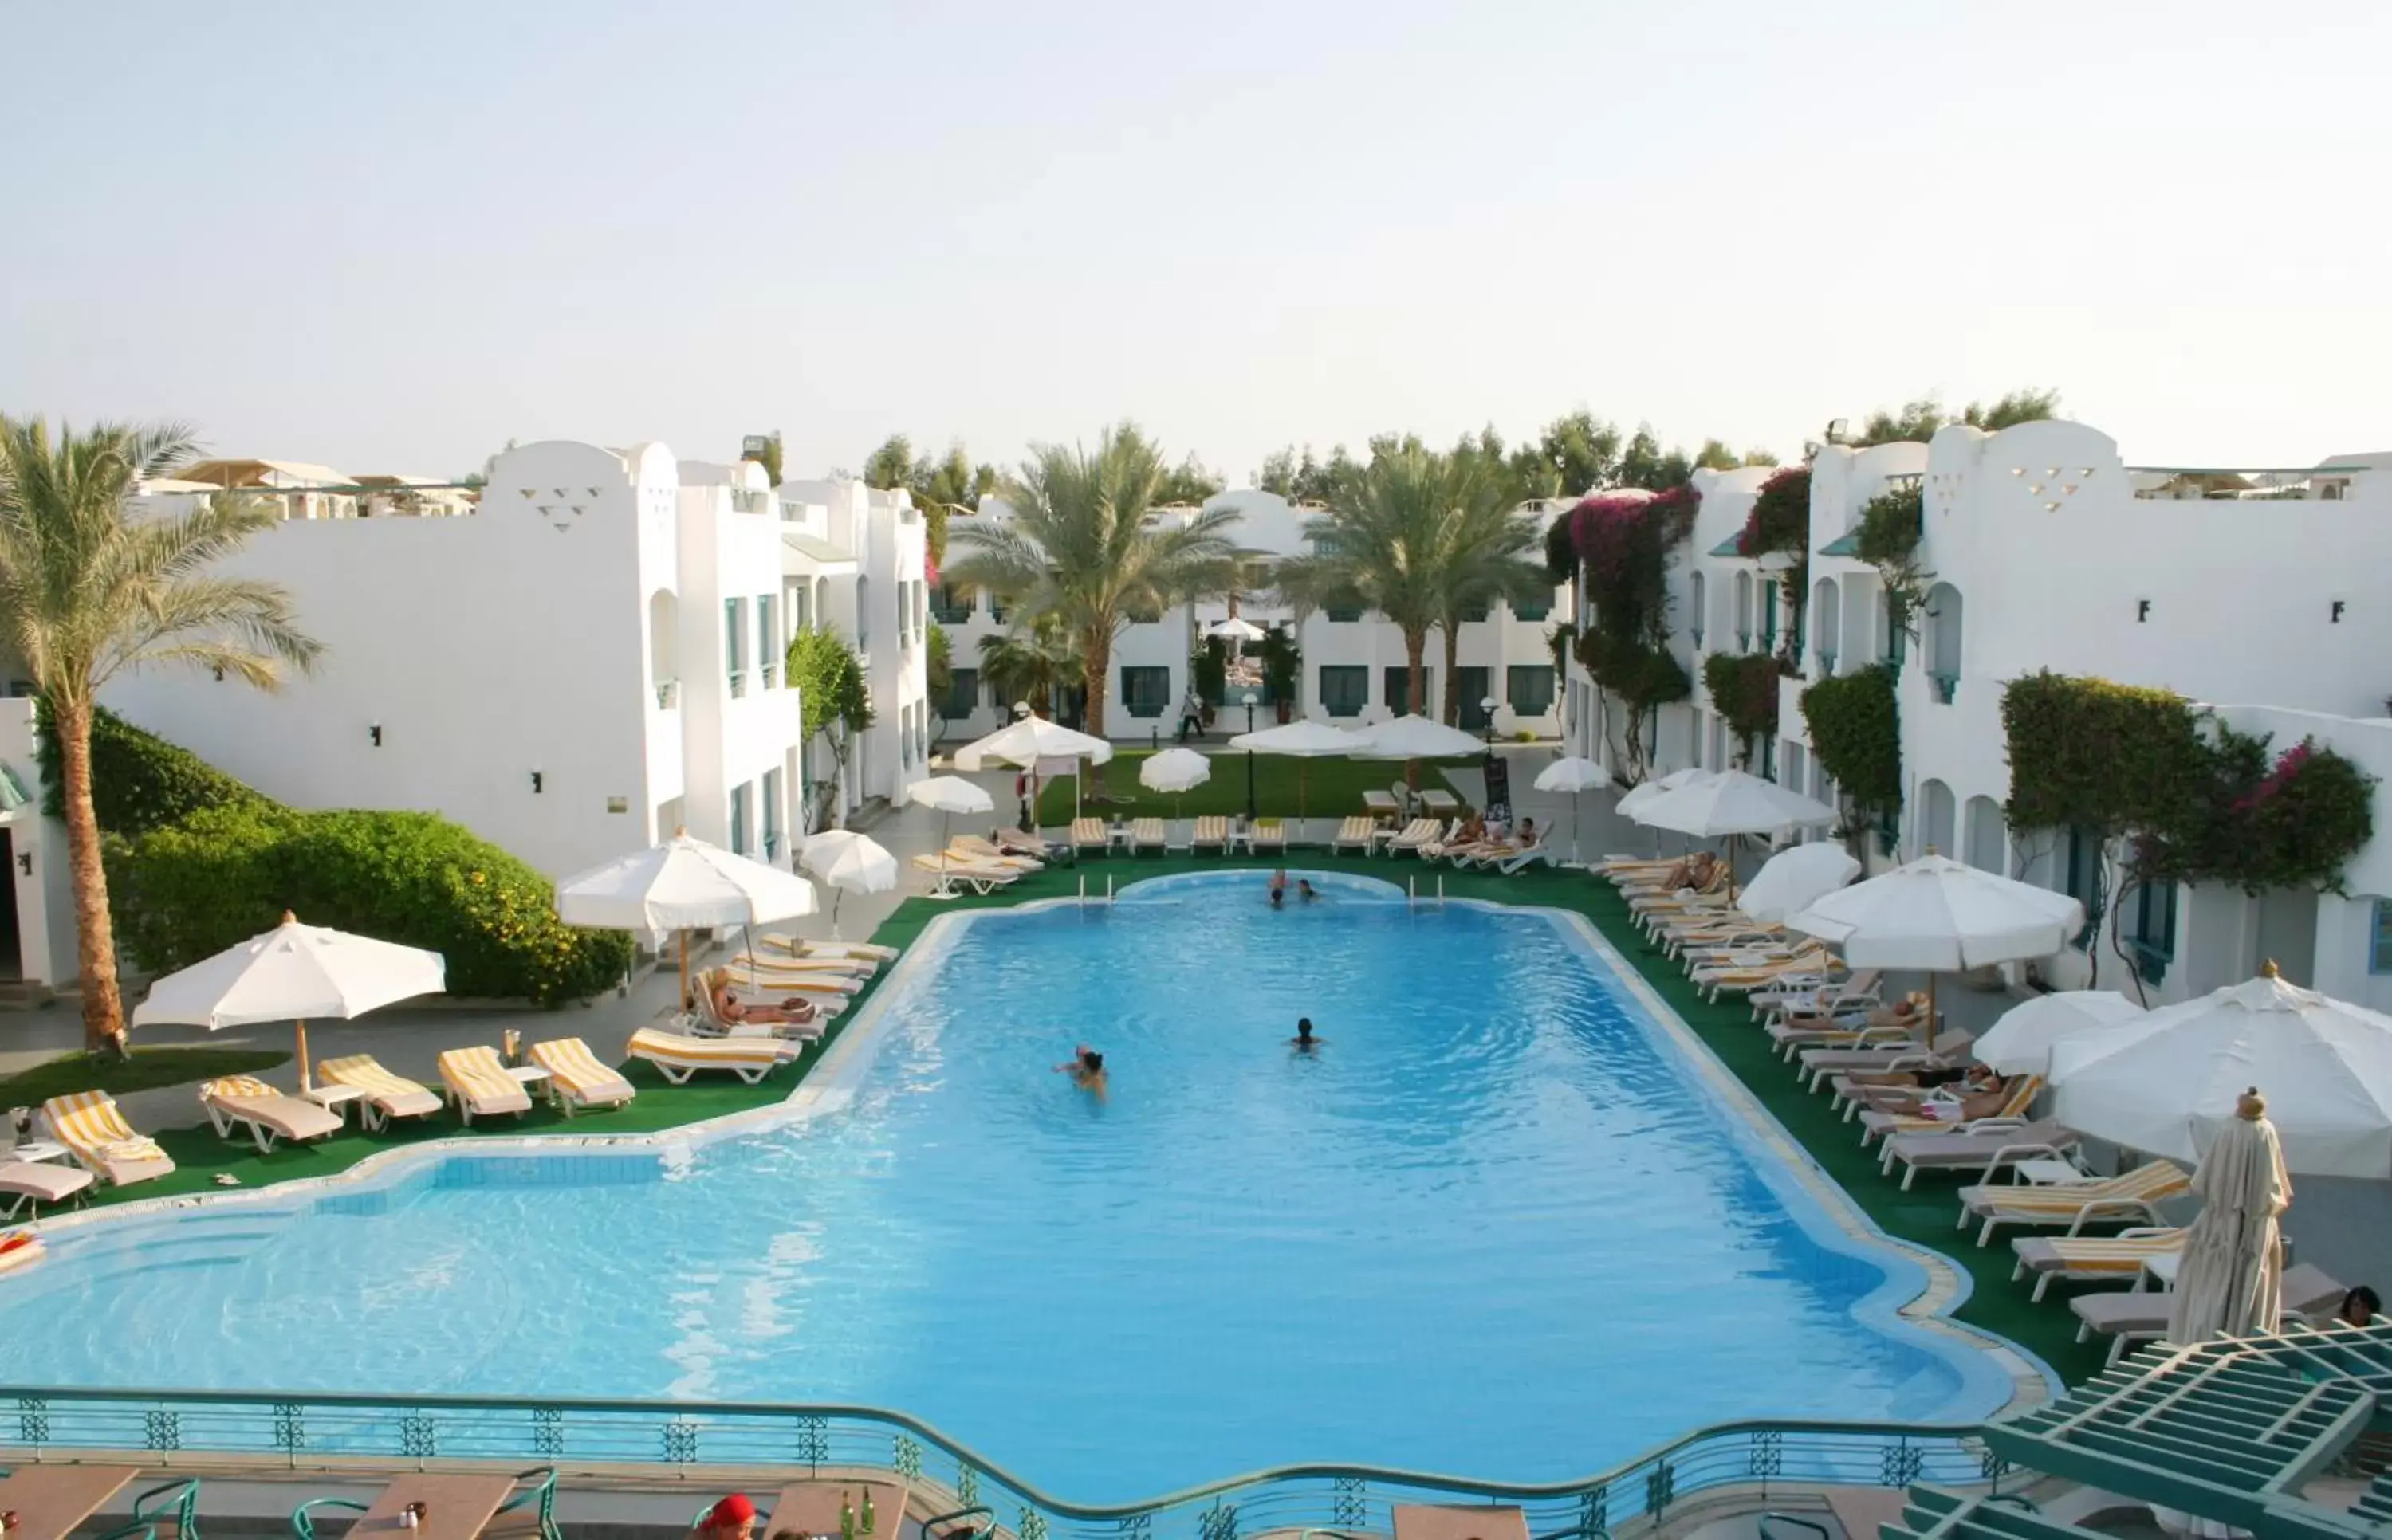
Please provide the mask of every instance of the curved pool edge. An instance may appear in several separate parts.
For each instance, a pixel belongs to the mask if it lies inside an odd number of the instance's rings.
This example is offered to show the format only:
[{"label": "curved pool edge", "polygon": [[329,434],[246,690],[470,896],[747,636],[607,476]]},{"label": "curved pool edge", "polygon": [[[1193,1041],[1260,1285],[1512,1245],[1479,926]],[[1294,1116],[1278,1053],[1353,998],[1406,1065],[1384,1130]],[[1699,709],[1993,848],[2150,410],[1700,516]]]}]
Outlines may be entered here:
[{"label": "curved pool edge", "polygon": [[[1918,1332],[1931,1340],[1914,1343],[1958,1374],[1964,1391],[2005,1392],[1986,1419],[2056,1399],[2066,1387],[2049,1365],[2011,1340],[1952,1318],[1972,1288],[1969,1275],[1942,1253],[1887,1234],[1701,1039],[1586,914],[1549,906],[1456,898],[1433,901],[1541,917],[1583,944],[1591,959],[1627,991],[1701,1078],[1703,1092],[1734,1115],[1736,1136],[1759,1147],[1755,1171],[1784,1197],[1779,1177],[1796,1183],[1801,1201],[1788,1211],[1821,1245],[1883,1269],[1887,1280],[1852,1306],[1855,1318],[1898,1340]],[[396,1187],[422,1167],[455,1158],[539,1158],[651,1150],[669,1161],[715,1144],[811,1119],[846,1107],[878,1055],[891,1010],[916,990],[970,925],[984,918],[1076,908],[1106,900],[1068,895],[934,915],[827,1051],[781,1101],[662,1130],[580,1136],[560,1132],[448,1137],[375,1153],[342,1171],[255,1187],[131,1201],[43,1219],[24,1227],[47,1236],[186,1212],[306,1201],[326,1192]],[[46,1270],[37,1263],[16,1275],[39,1279]],[[1948,1429],[1975,1425],[1965,1421],[1920,1424]],[[1823,1234],[1814,1217],[1833,1226]]]}]

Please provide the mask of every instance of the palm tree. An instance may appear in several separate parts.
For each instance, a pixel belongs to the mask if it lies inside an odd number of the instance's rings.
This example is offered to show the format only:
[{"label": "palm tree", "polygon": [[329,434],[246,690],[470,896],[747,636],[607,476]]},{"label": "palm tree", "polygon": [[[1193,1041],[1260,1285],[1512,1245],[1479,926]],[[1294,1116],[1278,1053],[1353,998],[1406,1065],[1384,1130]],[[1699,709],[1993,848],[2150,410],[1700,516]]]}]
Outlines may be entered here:
[{"label": "palm tree", "polygon": [[1029,703],[1051,720],[1055,713],[1057,686],[1073,676],[1078,662],[1055,619],[1043,615],[998,635],[982,637],[979,643],[982,672],[1004,717],[1014,702]]},{"label": "palm tree", "polygon": [[311,667],[320,645],[298,630],[288,593],[272,584],[211,576],[208,569],[278,520],[267,509],[228,491],[184,513],[136,516],[128,502],[141,481],[163,475],[196,455],[194,441],[183,428],[101,424],[79,434],[62,424],[54,438],[44,420],[15,421],[0,415],[0,643],[20,660],[55,727],[78,938],[85,1046],[123,1051],[124,1026],[92,783],[90,738],[97,694],[115,676],[148,664],[195,665],[267,690],[278,687],[285,670]]},{"label": "palm tree", "polygon": [[1445,682],[1443,721],[1457,726],[1460,699],[1458,629],[1463,619],[1484,615],[1494,601],[1551,601],[1554,585],[1541,562],[1542,530],[1540,523],[1510,504],[1506,491],[1484,475],[1473,475],[1453,490],[1456,501],[1444,549],[1445,566],[1439,620],[1444,641]]},{"label": "palm tree", "polygon": [[1183,520],[1149,517],[1167,471],[1158,449],[1131,423],[1105,429],[1093,453],[1077,446],[1038,446],[999,492],[1015,515],[1003,523],[974,521],[954,533],[963,556],[947,573],[951,580],[987,589],[1018,603],[1027,617],[1052,617],[1077,654],[1087,698],[1086,731],[1103,737],[1107,677],[1115,640],[1135,618],[1152,618],[1170,604],[1230,586],[1239,550],[1226,532],[1239,518],[1234,509],[1214,509]]}]

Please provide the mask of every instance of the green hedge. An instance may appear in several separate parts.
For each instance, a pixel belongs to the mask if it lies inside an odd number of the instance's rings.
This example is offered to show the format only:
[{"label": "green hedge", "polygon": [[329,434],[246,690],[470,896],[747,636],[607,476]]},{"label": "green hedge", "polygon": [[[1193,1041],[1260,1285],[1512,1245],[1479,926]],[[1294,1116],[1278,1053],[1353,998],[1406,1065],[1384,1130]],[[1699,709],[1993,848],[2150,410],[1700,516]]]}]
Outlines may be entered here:
[{"label": "green hedge", "polygon": [[[203,809],[236,807],[269,809],[279,805],[191,753],[136,728],[104,709],[95,711],[91,735],[93,794],[98,822],[104,831],[128,836],[176,823]],[[58,764],[55,726],[46,709],[37,716],[45,810],[52,817],[63,816],[63,788],[52,768]]]},{"label": "green hedge", "polygon": [[[285,808],[178,747],[100,711],[93,727],[95,804],[103,833],[117,941],[143,968],[161,973],[182,967],[274,925],[287,910],[306,921],[442,953],[451,995],[552,1003],[597,994],[624,977],[633,955],[628,934],[569,929],[553,916],[552,882],[542,874],[457,824],[431,814],[356,810],[308,812]],[[46,722],[43,758],[47,805],[57,808],[60,793],[48,770],[58,761]]]},{"label": "green hedge", "polygon": [[1801,693],[1800,704],[1817,761],[1834,783],[1860,807],[1879,813],[1898,812],[1904,801],[1898,703],[1892,668],[1881,664],[1814,682]]},{"label": "green hedge", "polygon": [[1756,740],[1775,737],[1778,722],[1780,669],[1776,658],[1765,654],[1736,654],[1714,653],[1704,659],[1705,682],[1713,706],[1743,745],[1748,759]]}]

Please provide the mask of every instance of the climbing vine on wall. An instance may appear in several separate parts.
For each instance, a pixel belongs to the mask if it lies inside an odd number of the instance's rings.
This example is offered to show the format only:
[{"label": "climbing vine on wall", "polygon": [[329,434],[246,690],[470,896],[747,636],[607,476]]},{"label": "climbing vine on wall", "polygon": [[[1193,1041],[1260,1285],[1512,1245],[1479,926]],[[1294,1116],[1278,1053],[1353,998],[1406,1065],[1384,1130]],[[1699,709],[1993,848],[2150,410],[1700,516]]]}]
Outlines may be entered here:
[{"label": "climbing vine on wall", "polygon": [[1892,625],[1918,641],[1917,617],[1936,575],[1921,567],[1918,553],[1923,536],[1923,489],[1918,483],[1893,487],[1871,499],[1862,510],[1855,544],[1857,557],[1878,569]]},{"label": "climbing vine on wall", "polygon": [[1803,628],[1802,614],[1807,602],[1811,473],[1809,466],[1791,466],[1774,472],[1760,487],[1743,530],[1736,536],[1736,550],[1739,555],[1756,559],[1773,556],[1791,557],[1791,564],[1776,573],[1784,620],[1779,656],[1789,671],[1799,666]]},{"label": "climbing vine on wall", "polygon": [[1893,671],[1884,665],[1878,665],[1821,680],[1803,691],[1800,704],[1817,763],[1852,802],[1865,810],[1882,815],[1899,812],[1903,800],[1899,710]]},{"label": "climbing vine on wall", "polygon": [[1704,659],[1704,680],[1714,707],[1741,744],[1740,757],[1749,766],[1757,740],[1774,737],[1777,731],[1780,673],[1775,660],[1768,655],[1715,654]]},{"label": "climbing vine on wall", "polygon": [[2005,688],[2002,713],[2011,768],[2011,794],[2006,811],[2012,829],[2083,828],[2109,842],[2127,838],[2130,880],[2224,884],[2256,893],[2282,887],[2340,891],[2344,865],[2371,838],[2373,778],[2347,758],[2309,740],[2272,752],[2268,739],[2239,731],[2174,692],[2045,672],[2014,680]]},{"label": "climbing vine on wall", "polygon": [[1576,654],[1598,686],[1625,704],[1628,721],[1623,760],[1632,779],[1642,779],[1647,729],[1658,707],[1691,694],[1692,679],[1668,649],[1670,632],[1669,578],[1670,565],[1690,536],[1699,498],[1689,486],[1650,497],[1607,494],[1584,498],[1566,515],[1571,540],[1582,565],[1592,618],[1574,642]]}]

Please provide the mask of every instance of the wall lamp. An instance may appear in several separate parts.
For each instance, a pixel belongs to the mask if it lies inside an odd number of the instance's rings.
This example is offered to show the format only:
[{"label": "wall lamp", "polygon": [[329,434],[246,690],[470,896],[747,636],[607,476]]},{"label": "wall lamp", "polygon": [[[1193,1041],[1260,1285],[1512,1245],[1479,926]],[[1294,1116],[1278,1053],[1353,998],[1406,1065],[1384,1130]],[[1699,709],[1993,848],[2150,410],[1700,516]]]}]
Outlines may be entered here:
[{"label": "wall lamp", "polygon": [[544,780],[543,773],[540,770],[536,770],[530,772],[531,785],[535,795],[540,794],[544,789]]},{"label": "wall lamp", "polygon": [[381,725],[377,722],[370,725],[369,730],[370,742],[374,747],[382,746],[384,740],[384,732]]},{"label": "wall lamp", "polygon": [[20,874],[27,876],[32,875],[33,865],[33,857],[31,851],[18,853],[16,859]]}]

